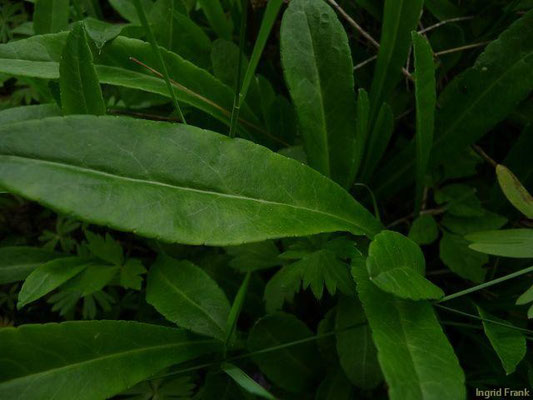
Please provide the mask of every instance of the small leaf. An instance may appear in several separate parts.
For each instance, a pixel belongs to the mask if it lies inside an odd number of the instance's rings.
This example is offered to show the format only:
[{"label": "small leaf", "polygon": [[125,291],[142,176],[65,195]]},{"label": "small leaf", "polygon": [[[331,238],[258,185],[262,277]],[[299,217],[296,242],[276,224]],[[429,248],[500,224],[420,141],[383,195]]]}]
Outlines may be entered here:
[{"label": "small leaf", "polygon": [[83,22],[77,22],[68,36],[59,67],[60,79],[61,103],[64,115],[77,114],[85,114],[104,115],[106,110],[97,74],[93,62],[92,54],[87,40],[87,36]]},{"label": "small leaf", "polygon": [[498,164],[496,167],[496,172],[499,185],[507,198],[513,205],[517,209],[525,215],[528,219],[533,219],[533,198],[520,182],[516,176],[505,166]]},{"label": "small leaf", "polygon": [[92,254],[97,257],[112,264],[117,265],[121,265],[123,262],[123,252],[122,248],[119,243],[112,238],[109,233],[106,233],[105,237],[95,234],[87,230],[85,232],[85,236],[88,240],[88,244],[87,246]]},{"label": "small leaf", "polygon": [[[507,375],[514,372],[519,362],[523,359],[526,354],[526,341],[524,335],[517,330],[483,320],[483,326],[486,335],[501,361]],[[510,326],[509,322],[493,316],[478,306],[477,308],[481,318],[504,323]]]},{"label": "small leaf", "polygon": [[53,260],[41,265],[37,268],[26,278],[19,294],[17,308],[20,309],[27,304],[36,300],[47,294],[78,274],[84,270],[89,264],[86,258],[74,257],[67,257]]},{"label": "small leaf", "polygon": [[476,251],[492,255],[516,258],[533,258],[533,229],[506,229],[508,230],[490,231],[486,231],[474,233],[467,235],[466,239],[473,243],[468,246]]},{"label": "small leaf", "polygon": [[33,20],[33,28],[36,34],[40,35],[41,34],[55,33],[66,29],[68,25],[69,13],[69,6],[70,0],[36,0],[35,2]]},{"label": "small leaf", "polygon": [[265,389],[255,381],[242,370],[236,366],[230,363],[222,363],[221,369],[227,374],[240,386],[245,390],[251,394],[259,397],[271,400],[275,400],[274,396],[273,396]]},{"label": "small leaf", "polygon": [[521,295],[519,297],[516,301],[517,306],[518,305],[522,305],[527,304],[531,302],[533,302],[533,285]]},{"label": "small leaf", "polygon": [[226,326],[224,344],[226,349],[231,343],[231,340],[234,334],[236,327],[247,293],[251,275],[251,272],[247,272],[244,279],[236,294],[227,319]]},{"label": "small leaf", "polygon": [[[125,19],[130,22],[140,25],[140,21],[133,2],[132,0],[109,0],[109,4]],[[153,0],[142,0],[142,4],[143,8],[146,12],[150,11],[153,4]]]},{"label": "small leaf", "polygon": [[178,261],[166,256],[160,256],[149,270],[146,294],[146,301],[157,309],[167,319],[177,325],[201,334],[224,340],[226,323],[230,309],[229,303],[224,293],[212,279],[200,268],[188,261]]},{"label": "small leaf", "polygon": [[208,21],[211,27],[216,33],[218,36],[227,40],[232,40],[233,25],[232,21],[225,16],[224,11],[222,7],[222,3],[219,1],[203,0],[199,0],[198,2]]},{"label": "small leaf", "polygon": [[88,18],[83,21],[88,35],[94,42],[97,48],[97,49],[101,50],[107,42],[109,42],[116,38],[122,31],[126,24],[113,24],[102,21],[97,19],[92,18]]},{"label": "small leaf", "polygon": [[140,290],[142,285],[143,279],[140,275],[146,273],[146,269],[140,260],[129,258],[126,262],[120,271],[120,285],[125,288],[129,288],[137,290]]},{"label": "small leaf", "polygon": [[115,266],[93,264],[95,265],[90,265],[75,277],[71,279],[62,286],[62,289],[67,290],[74,290],[81,293],[82,298],[101,290],[112,281],[119,271],[119,268]]},{"label": "small leaf", "polygon": [[427,245],[433,243],[438,237],[439,232],[437,224],[433,216],[429,215],[419,215],[413,222],[409,231],[408,237],[416,243],[420,245]]},{"label": "small leaf", "polygon": [[429,161],[431,149],[433,141],[434,123],[434,118],[436,106],[436,89],[435,70],[433,58],[433,53],[430,45],[423,35],[413,31],[411,34],[413,44],[415,61],[415,88],[416,110],[416,145],[417,149],[416,156],[416,175],[415,214],[420,210],[424,184],[424,179]]},{"label": "small leaf", "polygon": [[24,280],[29,274],[41,265],[52,260],[60,257],[64,257],[64,255],[39,248],[20,246],[15,246],[11,247],[0,247],[0,285]]},{"label": "small leaf", "polygon": [[[67,400],[71,399],[88,400],[112,398],[124,390],[139,382],[149,378],[167,367],[194,359],[204,354],[214,352],[217,348],[213,341],[192,339],[182,330],[135,322],[119,321],[99,321],[81,322],[78,321],[40,325],[29,325],[16,328],[0,328],[0,398],[32,400],[47,399]],[[27,348],[31,342],[31,351]]]},{"label": "small leaf", "polygon": [[422,252],[417,244],[399,233],[388,231],[384,231],[374,237],[369,249],[369,253],[366,264],[370,279],[373,283],[381,289],[396,296],[412,300],[431,299],[437,299],[444,295],[441,289],[437,287],[425,278],[425,260]]},{"label": "small leaf", "polygon": [[428,280],[411,268],[407,267],[401,267],[388,270],[377,275],[370,279],[374,284],[384,291],[399,297],[413,300],[434,299],[438,299],[444,296],[444,292]]},{"label": "small leaf", "polygon": [[[254,361],[265,375],[277,385],[291,392],[298,393],[310,388],[317,374],[319,363],[316,349],[311,341],[294,346],[286,347],[275,352],[267,352],[253,356]],[[248,350],[253,352],[311,337],[312,333],[305,324],[292,315],[283,313],[278,313],[261,318],[251,329],[248,339]]]},{"label": "small leaf", "polygon": [[489,257],[483,254],[478,253],[470,249],[466,240],[462,237],[457,235],[444,232],[439,245],[439,254],[442,261],[448,268],[458,275],[475,283],[480,283],[485,280],[486,270],[482,268],[489,261]]}]

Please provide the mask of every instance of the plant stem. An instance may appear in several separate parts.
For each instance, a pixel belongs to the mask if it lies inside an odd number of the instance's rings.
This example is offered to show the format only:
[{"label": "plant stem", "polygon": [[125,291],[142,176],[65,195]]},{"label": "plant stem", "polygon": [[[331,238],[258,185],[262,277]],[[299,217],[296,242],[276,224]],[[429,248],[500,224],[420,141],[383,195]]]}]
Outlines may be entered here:
[{"label": "plant stem", "polygon": [[446,296],[442,298],[435,303],[441,303],[447,301],[469,294],[486,288],[500,283],[508,280],[525,274],[533,271],[533,266],[532,266],[510,274],[504,276],[490,281],[456,293]]},{"label": "plant stem", "polygon": [[247,21],[248,11],[248,0],[242,0],[243,2],[240,31],[239,34],[239,51],[238,62],[235,87],[235,94],[233,108],[231,116],[230,124],[230,128],[229,137],[235,137],[239,115],[240,109],[241,83],[241,74],[243,58],[244,47],[246,32]]},{"label": "plant stem", "polygon": [[489,41],[483,41],[485,42],[476,43],[468,45],[458,47],[449,49],[434,53],[435,56],[439,56],[452,53],[461,51],[474,48],[481,47],[486,45],[491,42]]},{"label": "plant stem", "polygon": [[169,73],[163,58],[155,37],[148,21],[141,2],[140,0],[134,0],[134,4],[138,15],[141,22],[146,32],[151,45],[153,51],[161,66],[162,74],[173,103],[174,107],[177,112],[179,117],[184,124],[186,124],[186,121],[179,104],[173,88],[170,81]]},{"label": "plant stem", "polygon": [[417,33],[423,34],[446,24],[454,22],[458,22],[462,21],[471,20],[475,18],[474,16],[465,16],[463,17],[457,17],[446,20],[441,21],[435,24],[421,30]]},{"label": "plant stem", "polygon": [[533,331],[523,328],[518,327],[505,323],[498,321],[483,318],[476,315],[471,314],[458,310],[437,304],[434,304],[434,306],[456,314],[479,320],[492,323],[498,325],[530,334],[533,334]]},{"label": "plant stem", "polygon": [[489,156],[488,155],[481,147],[475,144],[473,146],[472,144],[472,149],[481,156],[484,160],[490,164],[491,164],[495,169],[498,164],[496,161]]}]

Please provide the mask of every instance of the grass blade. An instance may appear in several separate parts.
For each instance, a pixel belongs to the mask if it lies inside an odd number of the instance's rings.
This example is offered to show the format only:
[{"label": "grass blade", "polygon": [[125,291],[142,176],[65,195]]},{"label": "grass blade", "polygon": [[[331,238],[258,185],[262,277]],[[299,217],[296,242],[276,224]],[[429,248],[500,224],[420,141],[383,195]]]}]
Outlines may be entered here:
[{"label": "grass blade", "polygon": [[153,51],[160,64],[161,69],[166,85],[171,97],[174,106],[180,119],[186,124],[186,121],[179,104],[170,81],[170,79],[167,67],[164,61],[152,30],[149,24],[141,2],[141,0],[134,0],[134,4],[138,14],[140,20],[145,30],[147,35]]},{"label": "grass blade", "polygon": [[275,400],[274,396],[273,396],[265,389],[255,381],[242,370],[233,364],[227,363],[223,363],[221,367],[224,372],[229,376],[240,386],[245,390],[250,393],[256,396],[267,399],[271,400]]},{"label": "grass blade", "polygon": [[226,330],[226,334],[224,342],[224,348],[227,349],[228,348],[237,324],[238,319],[244,303],[250,280],[251,272],[249,271],[246,275],[236,295],[230,310],[227,321]]},{"label": "grass blade", "polygon": [[421,205],[424,183],[424,177],[428,166],[431,149],[433,141],[434,125],[434,119],[436,104],[436,91],[435,70],[432,50],[427,40],[421,35],[412,31],[412,40],[414,48],[415,72],[416,130],[416,184],[415,207],[415,215],[419,212]]}]

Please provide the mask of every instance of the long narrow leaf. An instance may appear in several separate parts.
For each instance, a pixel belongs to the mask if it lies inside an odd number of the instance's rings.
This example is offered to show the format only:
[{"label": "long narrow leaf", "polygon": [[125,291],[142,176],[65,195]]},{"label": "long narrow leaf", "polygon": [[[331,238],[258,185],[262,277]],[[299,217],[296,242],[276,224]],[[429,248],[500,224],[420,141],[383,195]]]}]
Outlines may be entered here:
[{"label": "long narrow leaf", "polygon": [[428,164],[433,141],[434,119],[436,104],[436,91],[435,70],[433,58],[433,53],[429,44],[423,36],[415,32],[412,32],[412,38],[414,50],[415,66],[415,89],[416,111],[416,148],[417,146],[416,171],[415,212],[417,214],[420,209],[424,184],[424,179]]},{"label": "long narrow leaf", "polygon": [[[224,136],[192,127],[115,117],[75,116],[23,122],[0,127],[0,185],[10,191],[41,202],[48,206],[87,221],[168,241],[195,244],[225,245],[259,241],[271,238],[342,230],[372,236],[381,230],[381,224],[363,207],[338,185],[306,166],[245,140],[231,140]],[[242,154],[251,156],[243,161]]]},{"label": "long narrow leaf", "polygon": [[352,60],[346,32],[332,9],[323,0],[292,0],[283,17],[281,31],[281,55],[285,78],[297,112],[306,151],[311,166],[346,187],[352,184],[355,170],[355,126],[356,104],[355,99]]},{"label": "long narrow leaf", "polygon": [[60,72],[60,78],[61,104],[64,115],[75,114],[86,114],[101,115],[105,114],[106,109],[96,71],[94,67],[92,54],[88,43],[87,36],[83,23],[77,22],[68,37],[60,64],[59,68]]}]

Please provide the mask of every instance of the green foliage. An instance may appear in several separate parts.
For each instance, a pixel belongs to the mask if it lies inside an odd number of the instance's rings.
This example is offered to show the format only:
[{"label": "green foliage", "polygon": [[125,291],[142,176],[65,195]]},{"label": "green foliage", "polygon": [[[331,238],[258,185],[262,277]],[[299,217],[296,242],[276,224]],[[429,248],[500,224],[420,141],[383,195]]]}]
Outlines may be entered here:
[{"label": "green foliage", "polygon": [[105,106],[97,75],[93,63],[93,58],[89,46],[86,32],[83,23],[76,23],[73,29],[70,33],[67,39],[59,67],[60,77],[61,104],[64,115],[77,114],[88,114],[101,115],[105,114]]},{"label": "green foliage", "polygon": [[533,117],[533,1],[433,0],[134,0],[0,0],[0,399],[154,399],[179,400],[323,399],[466,400],[478,389],[529,388],[532,382],[529,320],[533,318],[532,253]]},{"label": "green foliage", "polygon": [[291,96],[295,105],[307,155],[311,166],[346,187],[352,183],[355,171],[355,144],[353,131],[355,124],[356,105],[353,90],[353,79],[351,55],[346,34],[332,9],[323,2],[310,0],[296,0],[291,2],[283,18],[281,30],[281,51],[284,73]]}]

